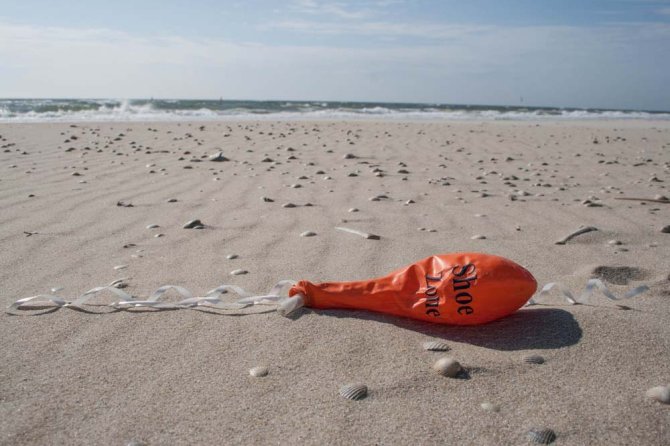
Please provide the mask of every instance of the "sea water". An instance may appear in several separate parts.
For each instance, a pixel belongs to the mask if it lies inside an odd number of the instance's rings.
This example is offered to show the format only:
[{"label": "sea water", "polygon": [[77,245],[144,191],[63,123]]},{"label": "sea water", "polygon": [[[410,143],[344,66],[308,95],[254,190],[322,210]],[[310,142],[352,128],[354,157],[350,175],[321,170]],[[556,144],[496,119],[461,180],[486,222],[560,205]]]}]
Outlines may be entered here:
[{"label": "sea water", "polygon": [[103,121],[247,120],[357,120],[361,119],[386,120],[521,120],[563,119],[574,120],[599,119],[638,119],[665,120],[670,119],[670,112],[540,107],[410,103],[343,102],[323,101],[273,101],[165,99],[0,99],[0,122]]}]

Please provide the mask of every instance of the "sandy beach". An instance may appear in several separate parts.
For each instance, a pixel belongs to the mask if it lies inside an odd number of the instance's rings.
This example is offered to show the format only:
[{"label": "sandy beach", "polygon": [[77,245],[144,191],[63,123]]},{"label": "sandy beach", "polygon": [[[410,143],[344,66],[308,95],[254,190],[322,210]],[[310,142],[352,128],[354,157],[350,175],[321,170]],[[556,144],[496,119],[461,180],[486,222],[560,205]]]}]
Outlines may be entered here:
[{"label": "sandy beach", "polygon": [[[111,312],[97,306],[89,313],[63,308],[43,315],[0,316],[0,443],[10,445],[58,444],[159,445],[222,444],[331,445],[506,445],[531,444],[529,429],[552,429],[558,445],[670,445],[670,407],[644,395],[652,387],[670,385],[670,254],[670,203],[670,121],[642,120],[544,121],[496,122],[248,121],[0,124],[0,295],[5,309],[19,298],[54,292],[70,301],[88,290],[123,278],[124,291],[141,298],[165,284],[184,286],[198,296],[226,282],[262,295],[279,280],[344,281],[377,277],[433,254],[473,250],[503,256],[527,268],[541,285],[557,281],[578,295],[590,278],[598,278],[618,297],[635,286],[648,285],[649,292],[617,303],[596,292],[584,305],[571,305],[555,291],[509,317],[487,325],[468,327],[438,325],[360,311],[302,309],[288,319],[263,306],[231,313],[184,310]],[[468,375],[455,380],[435,374],[431,366],[444,355],[458,359]],[[341,385],[363,382],[370,391],[365,399],[350,401],[337,394]],[[583,226],[598,228],[560,245],[554,243]],[[425,351],[422,342],[443,340],[449,352]],[[366,239],[334,228],[345,227],[379,235],[379,241]],[[257,365],[269,368],[267,377],[251,377],[248,371]],[[200,218],[205,229],[183,229],[184,223]],[[541,355],[543,364],[526,363],[527,355]],[[208,157],[221,151],[228,161],[213,162]]]}]

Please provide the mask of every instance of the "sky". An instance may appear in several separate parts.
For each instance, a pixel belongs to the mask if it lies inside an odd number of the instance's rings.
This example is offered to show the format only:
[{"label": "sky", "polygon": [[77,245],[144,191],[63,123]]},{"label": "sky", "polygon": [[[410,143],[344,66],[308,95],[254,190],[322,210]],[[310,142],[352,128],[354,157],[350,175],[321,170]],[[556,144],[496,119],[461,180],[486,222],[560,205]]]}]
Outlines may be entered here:
[{"label": "sky", "polygon": [[213,0],[0,0],[0,98],[174,98],[407,102],[500,105],[523,105],[670,111],[670,0],[251,0],[243,1]]}]

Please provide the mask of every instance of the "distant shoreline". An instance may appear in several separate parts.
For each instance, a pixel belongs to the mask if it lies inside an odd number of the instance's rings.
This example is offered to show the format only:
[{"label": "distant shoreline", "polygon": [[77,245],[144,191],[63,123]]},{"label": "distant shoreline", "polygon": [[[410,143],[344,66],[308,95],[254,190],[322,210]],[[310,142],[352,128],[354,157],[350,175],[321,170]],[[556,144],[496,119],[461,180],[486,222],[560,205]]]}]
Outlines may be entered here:
[{"label": "distant shoreline", "polygon": [[133,99],[129,100],[107,99],[0,99],[0,122],[160,122],[183,121],[265,121],[269,120],[290,121],[360,121],[461,121],[483,120],[488,121],[537,121],[558,120],[563,121],[632,119],[637,120],[670,120],[670,112],[650,111],[514,106],[407,103],[313,101],[265,101]]}]

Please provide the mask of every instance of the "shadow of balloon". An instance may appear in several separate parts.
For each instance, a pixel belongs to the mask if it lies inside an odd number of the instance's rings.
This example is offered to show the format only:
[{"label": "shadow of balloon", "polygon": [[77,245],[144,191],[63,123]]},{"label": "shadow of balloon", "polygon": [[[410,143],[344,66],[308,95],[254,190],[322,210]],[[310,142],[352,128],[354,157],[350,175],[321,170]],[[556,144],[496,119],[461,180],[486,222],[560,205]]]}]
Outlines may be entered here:
[{"label": "shadow of balloon", "polygon": [[582,336],[582,330],[572,314],[562,309],[528,308],[519,311],[505,318],[484,325],[462,326],[435,324],[362,311],[328,310],[311,310],[318,314],[341,318],[354,318],[370,320],[394,325],[400,328],[421,333],[425,335],[451,341],[467,343],[488,348],[505,351],[533,349],[555,349],[570,346],[578,343]]}]

